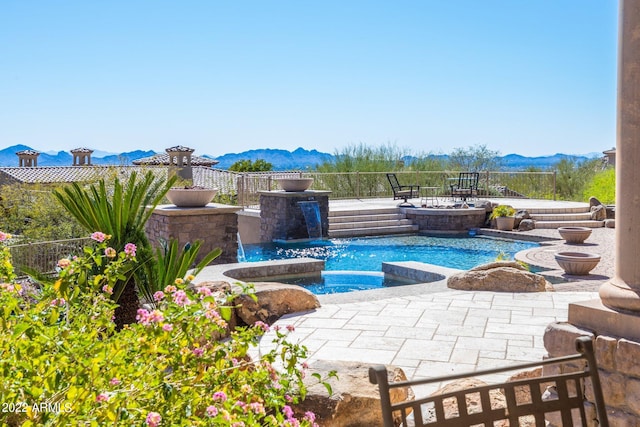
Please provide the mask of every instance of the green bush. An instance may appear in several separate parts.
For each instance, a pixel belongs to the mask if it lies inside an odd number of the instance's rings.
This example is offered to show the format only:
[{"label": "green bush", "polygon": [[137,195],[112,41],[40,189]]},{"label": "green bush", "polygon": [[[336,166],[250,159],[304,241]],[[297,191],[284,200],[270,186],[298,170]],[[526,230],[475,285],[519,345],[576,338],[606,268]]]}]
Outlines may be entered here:
[{"label": "green bush", "polygon": [[302,401],[306,391],[303,383],[305,347],[286,341],[286,331],[275,330],[274,349],[252,361],[249,351],[270,326],[262,323],[230,330],[228,324],[234,293],[212,292],[209,288],[189,286],[189,276],[155,294],[156,308],[140,308],[135,322],[118,331],[112,319],[116,303],[109,297],[118,278],[136,265],[135,247],[129,246],[117,253],[105,238],[78,258],[60,260],[58,281],[37,287],[10,283],[0,284],[0,400],[3,404],[2,425],[43,426],[81,425],[90,426],[273,426],[316,426],[312,412],[296,419],[290,406]]},{"label": "green bush", "polygon": [[595,197],[603,203],[606,204],[615,204],[615,169],[609,168],[596,174],[592,177],[586,185],[583,195],[584,199],[587,200],[591,197]]}]

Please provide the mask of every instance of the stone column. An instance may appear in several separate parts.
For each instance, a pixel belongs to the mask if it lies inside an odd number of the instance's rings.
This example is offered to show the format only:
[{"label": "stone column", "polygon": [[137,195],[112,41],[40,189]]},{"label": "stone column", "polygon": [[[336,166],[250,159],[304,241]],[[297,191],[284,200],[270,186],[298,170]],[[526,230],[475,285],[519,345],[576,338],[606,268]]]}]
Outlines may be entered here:
[{"label": "stone column", "polygon": [[599,293],[603,304],[614,310],[640,315],[640,263],[637,258],[640,251],[640,162],[640,38],[636,35],[640,34],[640,0],[621,0],[620,11],[617,124],[616,169],[616,254],[615,277],[602,286]]}]

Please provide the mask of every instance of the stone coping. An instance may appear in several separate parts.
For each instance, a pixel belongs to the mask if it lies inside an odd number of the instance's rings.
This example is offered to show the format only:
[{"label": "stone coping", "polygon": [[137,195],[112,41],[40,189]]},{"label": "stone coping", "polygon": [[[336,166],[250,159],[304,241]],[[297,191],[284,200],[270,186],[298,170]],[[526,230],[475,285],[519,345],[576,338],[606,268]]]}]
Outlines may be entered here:
[{"label": "stone coping", "polygon": [[321,196],[328,195],[332,193],[331,191],[323,190],[307,190],[298,192],[279,190],[259,190],[257,194],[266,195],[281,197],[294,197],[298,198],[301,196]]},{"label": "stone coping", "polygon": [[172,204],[158,205],[154,211],[155,214],[167,216],[182,216],[205,215],[214,215],[219,214],[234,213],[242,210],[242,206],[238,206],[215,203],[210,203],[203,207],[178,207]]},{"label": "stone coping", "polygon": [[[379,289],[357,291],[345,293],[322,295],[316,295],[321,303],[362,301],[383,299],[403,295],[415,295],[446,290],[446,281],[450,275],[460,272],[460,270],[414,261],[382,263],[382,272],[389,275],[421,282],[413,285],[405,285]],[[194,279],[195,284],[207,281],[245,282],[249,283],[253,280],[268,281],[277,281],[284,278],[305,275],[320,275],[324,268],[324,261],[308,258],[299,258],[295,259],[210,265],[204,268]]]},{"label": "stone coping", "polygon": [[407,212],[415,215],[434,216],[440,216],[444,215],[451,216],[480,215],[486,215],[486,208],[477,208],[473,207],[465,208],[439,208],[405,207],[401,209]]}]

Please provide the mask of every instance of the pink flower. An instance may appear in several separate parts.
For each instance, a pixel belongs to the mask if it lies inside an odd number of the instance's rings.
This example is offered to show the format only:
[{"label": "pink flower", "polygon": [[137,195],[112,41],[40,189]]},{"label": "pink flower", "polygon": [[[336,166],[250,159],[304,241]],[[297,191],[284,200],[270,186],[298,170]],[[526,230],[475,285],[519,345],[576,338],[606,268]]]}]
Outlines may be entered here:
[{"label": "pink flower", "polygon": [[209,417],[213,417],[217,415],[218,414],[218,410],[215,406],[211,405],[206,408],[206,412]]},{"label": "pink flower", "polygon": [[165,287],[165,292],[167,293],[171,293],[176,292],[177,289],[176,286],[172,285],[169,285]]},{"label": "pink flower", "polygon": [[204,351],[205,350],[199,347],[197,347],[193,349],[192,352],[196,357],[201,357],[203,355]]},{"label": "pink flower", "polygon": [[66,268],[67,267],[71,264],[71,261],[67,258],[63,258],[58,261],[57,266],[62,269]]},{"label": "pink flower", "polygon": [[295,330],[295,326],[290,324],[286,326],[286,329],[290,332],[296,331]]},{"label": "pink flower", "polygon": [[111,286],[105,285],[102,288],[103,292],[104,292],[110,295],[113,294],[113,288]]},{"label": "pink flower", "polygon": [[96,398],[96,402],[105,402],[109,400],[109,396],[105,393],[99,393]]},{"label": "pink flower", "polygon": [[173,330],[173,325],[169,323],[162,325],[162,328],[164,331],[169,332]]},{"label": "pink flower", "polygon": [[203,297],[207,297],[212,295],[212,293],[210,289],[205,286],[202,286],[197,288],[197,292]]},{"label": "pink flower", "polygon": [[156,309],[157,310],[154,310],[150,313],[149,318],[150,322],[159,323],[163,321],[164,320],[164,316],[162,312],[161,311]]},{"label": "pink flower", "polygon": [[50,304],[52,306],[59,306],[61,307],[65,305],[66,303],[65,299],[63,298],[55,298],[57,299],[53,299]]},{"label": "pink flower", "polygon": [[9,234],[3,233],[5,232],[0,232],[0,242],[7,240],[11,238],[11,235]]},{"label": "pink flower", "polygon": [[105,252],[105,256],[109,258],[115,258],[117,254],[116,250],[115,249],[111,247],[107,247],[104,252]]},{"label": "pink flower", "polygon": [[283,408],[283,412],[288,419],[290,419],[294,417],[294,412],[292,408],[288,405],[285,405]]},{"label": "pink flower", "polygon": [[149,412],[146,418],[146,424],[150,427],[157,427],[160,423],[162,419],[161,415],[159,413],[155,412]]},{"label": "pink flower", "polygon": [[104,242],[104,241],[110,237],[104,233],[98,231],[93,233],[92,233],[90,237],[94,240],[100,243]]},{"label": "pink flower", "polygon": [[264,322],[260,321],[256,321],[254,324],[254,326],[261,328],[264,332],[268,332],[270,329],[269,325]]},{"label": "pink flower", "polygon": [[141,308],[137,310],[136,320],[140,323],[146,326],[150,323],[150,319],[149,318],[150,314],[148,310]]},{"label": "pink flower", "polygon": [[119,379],[114,377],[114,378],[111,379],[109,383],[111,384],[109,385],[118,385],[122,382]]},{"label": "pink flower", "polygon": [[213,399],[216,401],[224,402],[228,399],[227,398],[226,394],[222,391],[218,391],[213,394]]},{"label": "pink flower", "polygon": [[135,257],[137,248],[135,244],[131,243],[127,243],[124,248],[124,250],[125,254],[129,257]]},{"label": "pink flower", "polygon": [[165,296],[164,292],[160,291],[158,291],[154,293],[153,297],[155,301],[161,301]]},{"label": "pink flower", "polygon": [[192,303],[192,302],[187,296],[186,292],[182,290],[178,290],[173,294],[174,302],[178,305],[183,306],[183,307]]}]

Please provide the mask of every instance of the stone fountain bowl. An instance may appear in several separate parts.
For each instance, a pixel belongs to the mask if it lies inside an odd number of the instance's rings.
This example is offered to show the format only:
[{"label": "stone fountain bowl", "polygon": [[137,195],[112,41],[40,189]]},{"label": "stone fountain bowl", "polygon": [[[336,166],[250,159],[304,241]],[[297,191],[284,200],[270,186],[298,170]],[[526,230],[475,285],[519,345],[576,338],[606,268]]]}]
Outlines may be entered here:
[{"label": "stone fountain bowl", "polygon": [[587,227],[568,226],[566,227],[559,227],[558,231],[562,238],[565,239],[566,243],[576,243],[580,244],[584,242],[592,233],[592,229]]},{"label": "stone fountain bowl", "polygon": [[314,178],[278,178],[277,180],[279,185],[284,191],[289,192],[300,192],[305,191],[311,186],[314,181]]},{"label": "stone fountain bowl", "polygon": [[565,272],[566,274],[575,275],[588,275],[591,270],[597,266],[601,258],[599,255],[589,253],[575,252],[556,252],[555,257],[556,261]]},{"label": "stone fountain bowl", "polygon": [[204,207],[214,198],[218,191],[218,188],[187,187],[174,187],[169,189],[166,195],[167,199],[173,204],[178,207]]}]

